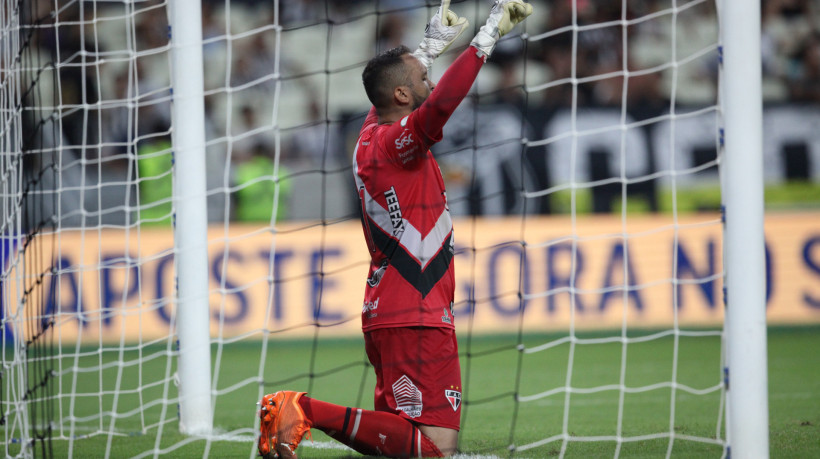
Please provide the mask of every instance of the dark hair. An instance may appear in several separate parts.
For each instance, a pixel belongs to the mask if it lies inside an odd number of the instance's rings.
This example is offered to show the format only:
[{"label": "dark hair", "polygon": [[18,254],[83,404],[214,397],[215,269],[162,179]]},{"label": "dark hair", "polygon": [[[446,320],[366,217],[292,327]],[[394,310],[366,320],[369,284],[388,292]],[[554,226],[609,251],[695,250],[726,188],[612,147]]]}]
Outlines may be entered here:
[{"label": "dark hair", "polygon": [[403,56],[410,53],[410,48],[401,45],[383,52],[372,58],[367,64],[362,74],[362,80],[368,99],[378,109],[388,106],[390,102],[394,88],[400,85],[407,84],[408,73],[405,67]]}]

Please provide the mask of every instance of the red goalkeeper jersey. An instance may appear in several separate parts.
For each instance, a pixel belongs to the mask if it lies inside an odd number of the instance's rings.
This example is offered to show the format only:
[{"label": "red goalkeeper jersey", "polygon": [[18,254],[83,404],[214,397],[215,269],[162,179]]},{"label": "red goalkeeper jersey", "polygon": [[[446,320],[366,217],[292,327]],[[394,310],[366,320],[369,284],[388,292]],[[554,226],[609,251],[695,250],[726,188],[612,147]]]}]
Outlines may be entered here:
[{"label": "red goalkeeper jersey", "polygon": [[353,168],[362,208],[363,230],[371,258],[362,311],[362,326],[364,331],[392,327],[423,326],[453,328],[452,306],[454,297],[453,226],[447,205],[445,187],[439,167],[429,148],[441,139],[443,126],[468,92],[484,61],[473,47],[468,47],[448,69],[425,102],[417,109],[396,123],[379,125],[375,110],[371,109],[362,127],[353,157]]}]

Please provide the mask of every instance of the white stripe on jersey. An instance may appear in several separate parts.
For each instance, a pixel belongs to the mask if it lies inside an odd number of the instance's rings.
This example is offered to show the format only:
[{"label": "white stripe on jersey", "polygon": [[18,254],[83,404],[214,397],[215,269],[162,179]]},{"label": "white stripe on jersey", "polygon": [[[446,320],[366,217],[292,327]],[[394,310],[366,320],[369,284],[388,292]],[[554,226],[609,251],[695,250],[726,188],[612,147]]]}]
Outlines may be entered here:
[{"label": "white stripe on jersey", "polygon": [[406,250],[410,254],[418,260],[423,270],[442,246],[448,235],[452,230],[452,222],[449,212],[444,208],[435,225],[426,237],[422,237],[420,232],[403,217],[403,233],[400,229],[398,234],[394,234],[392,220],[388,211],[372,198],[358,174],[357,154],[359,147],[359,141],[357,141],[353,155],[352,165],[357,188],[364,191],[365,205],[365,210],[370,218],[385,232],[394,236]]},{"label": "white stripe on jersey", "polygon": [[[420,231],[413,226],[407,219],[403,219],[403,229],[394,234],[394,227],[389,212],[373,199],[366,188],[364,188],[365,208],[368,215],[380,228],[388,234],[392,234],[406,250],[410,254],[415,257],[423,270],[438,252],[452,229],[452,221],[449,213],[446,209],[442,211],[436,223],[426,237],[422,236]],[[357,174],[356,179],[357,183],[362,182]]]}]

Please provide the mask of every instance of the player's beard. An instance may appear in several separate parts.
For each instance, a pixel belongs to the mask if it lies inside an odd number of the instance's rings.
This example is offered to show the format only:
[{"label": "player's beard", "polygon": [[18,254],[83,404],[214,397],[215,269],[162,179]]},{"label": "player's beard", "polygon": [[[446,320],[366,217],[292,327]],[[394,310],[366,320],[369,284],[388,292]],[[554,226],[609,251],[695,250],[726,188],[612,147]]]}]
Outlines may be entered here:
[{"label": "player's beard", "polygon": [[427,98],[429,95],[429,93],[425,95],[419,95],[414,91],[410,94],[412,94],[413,102],[413,110],[414,110],[418,109],[421,105]]},{"label": "player's beard", "polygon": [[421,96],[415,93],[413,93],[413,110],[417,109],[417,108],[421,107],[421,103],[422,105],[426,99],[427,101],[427,96]]}]

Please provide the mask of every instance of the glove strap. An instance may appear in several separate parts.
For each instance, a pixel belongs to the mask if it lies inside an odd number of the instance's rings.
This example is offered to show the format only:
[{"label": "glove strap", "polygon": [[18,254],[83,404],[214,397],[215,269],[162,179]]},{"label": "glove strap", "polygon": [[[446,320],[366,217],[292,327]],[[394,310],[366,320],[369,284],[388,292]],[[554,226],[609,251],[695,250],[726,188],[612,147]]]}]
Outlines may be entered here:
[{"label": "glove strap", "polygon": [[485,60],[490,56],[496,45],[499,38],[499,35],[497,27],[491,27],[487,24],[486,24],[480,28],[479,31],[470,44],[479,50],[478,57],[484,58]]}]

